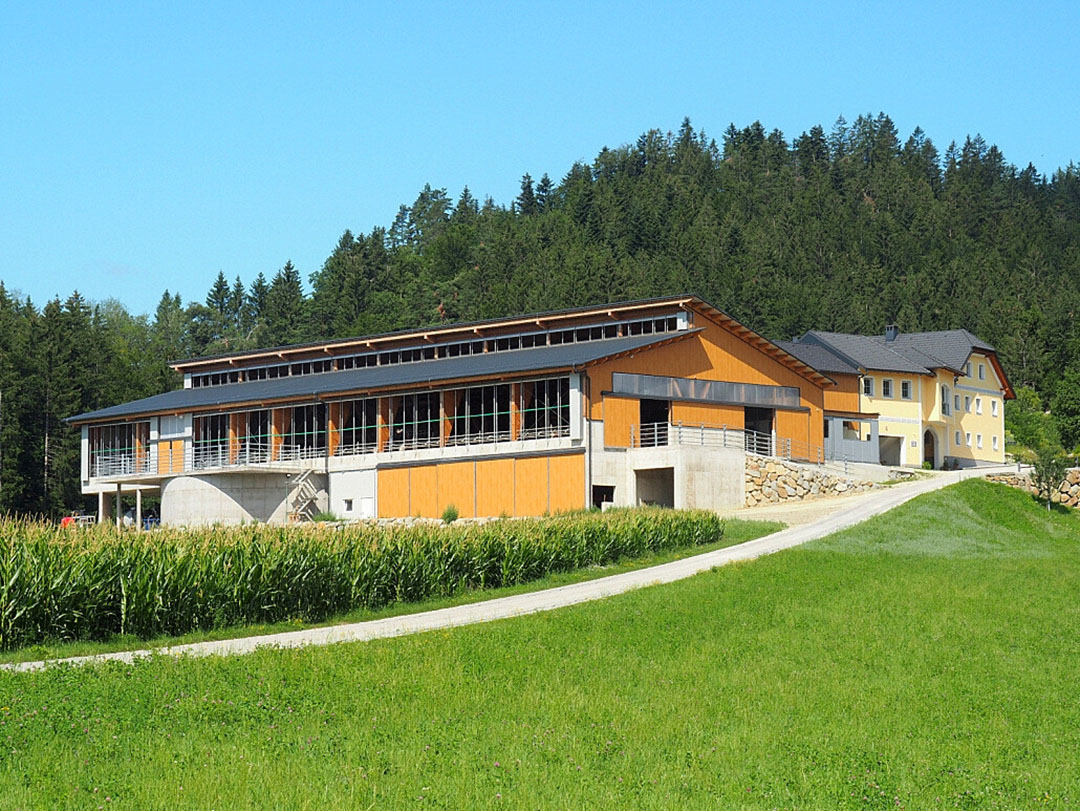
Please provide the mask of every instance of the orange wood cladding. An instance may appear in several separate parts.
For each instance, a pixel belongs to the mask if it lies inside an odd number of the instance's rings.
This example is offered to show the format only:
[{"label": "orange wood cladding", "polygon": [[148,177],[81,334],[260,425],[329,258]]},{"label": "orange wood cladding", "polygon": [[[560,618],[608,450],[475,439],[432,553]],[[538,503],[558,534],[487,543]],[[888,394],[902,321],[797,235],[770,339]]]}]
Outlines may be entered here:
[{"label": "orange wood cladding", "polygon": [[632,428],[640,423],[640,406],[639,399],[607,396],[603,398],[602,407],[604,426],[604,446],[609,447],[629,447]]},{"label": "orange wood cladding", "polygon": [[183,458],[184,444],[183,440],[163,440],[158,442],[158,473],[162,474],[183,472],[184,467]]},{"label": "orange wood cladding", "polygon": [[735,406],[704,403],[672,402],[671,407],[670,419],[673,425],[680,422],[686,425],[701,425],[739,429],[743,429],[745,412],[743,406]]},{"label": "orange wood cladding", "polygon": [[522,420],[522,416],[520,408],[521,392],[521,383],[512,383],[511,388],[510,415],[510,422],[511,440],[515,441],[519,439],[521,432]]},{"label": "orange wood cladding", "polygon": [[378,451],[381,452],[385,451],[389,442],[390,434],[390,399],[385,397],[378,400],[378,424],[377,435]]},{"label": "orange wood cladding", "polygon": [[797,387],[800,391],[800,405],[810,410],[810,420],[803,411],[801,423],[793,420],[784,423],[796,432],[789,438],[819,446],[823,445],[823,389],[706,317],[699,315],[694,323],[704,331],[682,341],[650,349],[633,356],[617,358],[596,365],[588,370],[591,396],[587,408],[590,420],[605,420],[605,444],[612,447],[626,446],[630,427],[624,422],[628,417],[624,411],[613,417],[611,426],[615,434],[609,437],[607,411],[616,398],[601,396],[601,392],[612,390],[612,372],[728,381],[766,385]]},{"label": "orange wood cladding", "polygon": [[327,411],[328,451],[330,456],[334,456],[340,443],[341,437],[340,427],[342,423],[342,417],[343,403],[338,402],[328,404]]},{"label": "orange wood cladding", "polygon": [[476,466],[476,514],[480,516],[516,516],[514,477],[515,459],[506,458],[478,462]]},{"label": "orange wood cladding", "polygon": [[378,513],[380,517],[416,516],[438,519],[449,504],[455,505],[461,517],[533,516],[584,508],[585,467],[583,454],[461,461],[378,470]]},{"label": "orange wood cladding", "polygon": [[837,411],[851,413],[857,413],[859,409],[859,376],[852,374],[831,374],[837,383],[837,387],[825,391],[824,398],[824,409],[831,411]]},{"label": "orange wood cladding", "polygon": [[245,415],[239,413],[230,413],[229,418],[228,451],[230,464],[235,464],[239,455],[241,418]]},{"label": "orange wood cladding", "polygon": [[271,460],[277,460],[280,456],[280,450],[283,443],[286,416],[285,409],[273,409],[271,413],[272,414],[271,437]]},{"label": "orange wood cladding", "polygon": [[442,418],[440,444],[444,446],[448,443],[452,430],[454,413],[456,408],[455,391],[447,390],[442,393],[441,400]]}]

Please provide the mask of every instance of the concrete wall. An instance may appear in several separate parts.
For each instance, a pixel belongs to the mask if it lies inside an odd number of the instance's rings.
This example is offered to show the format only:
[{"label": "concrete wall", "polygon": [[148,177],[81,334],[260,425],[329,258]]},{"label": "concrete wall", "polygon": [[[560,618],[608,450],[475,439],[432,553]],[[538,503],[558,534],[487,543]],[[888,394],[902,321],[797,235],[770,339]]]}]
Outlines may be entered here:
[{"label": "concrete wall", "polygon": [[376,474],[374,468],[363,470],[332,472],[328,475],[329,499],[329,511],[339,518],[345,519],[358,518],[374,518],[376,514]]},{"label": "concrete wall", "polygon": [[633,506],[639,503],[638,482],[635,471],[670,468],[674,470],[674,507],[680,508],[716,509],[742,505],[744,500],[744,452],[736,448],[684,445],[638,448],[604,447],[604,421],[590,421],[591,437],[590,447],[591,485],[615,487],[614,506]]},{"label": "concrete wall", "polygon": [[[280,523],[287,521],[286,491],[291,495],[291,484],[287,482],[284,474],[212,474],[174,477],[162,483],[161,520],[164,525],[191,525],[236,524],[254,521]],[[327,479],[326,474],[313,474],[309,479],[318,492],[315,510],[326,510],[328,506]]]}]

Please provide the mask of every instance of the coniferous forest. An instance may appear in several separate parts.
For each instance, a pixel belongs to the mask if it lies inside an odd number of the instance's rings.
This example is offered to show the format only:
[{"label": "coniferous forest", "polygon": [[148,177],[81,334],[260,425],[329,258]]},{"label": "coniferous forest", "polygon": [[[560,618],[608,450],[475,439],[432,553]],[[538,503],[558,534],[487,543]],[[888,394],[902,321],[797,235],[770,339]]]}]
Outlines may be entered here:
[{"label": "coniferous forest", "polygon": [[[167,361],[202,354],[676,293],[696,293],[771,339],[788,338],[809,329],[876,333],[892,322],[905,331],[966,327],[996,346],[1015,387],[1028,386],[1036,407],[1080,407],[1080,166],[1072,164],[1047,175],[1009,163],[999,149],[974,135],[941,150],[919,128],[904,139],[885,114],[811,128],[792,140],[758,123],[712,138],[684,121],[678,132],[649,131],[629,145],[602,149],[591,164],[574,163],[560,179],[522,177],[519,197],[505,205],[425,185],[415,200],[370,233],[344,232],[324,263],[306,279],[290,262],[247,280],[220,273],[204,301],[188,302],[165,290],[153,315],[134,315],[114,300],[90,303],[78,294],[42,303],[22,299],[0,285],[0,510],[53,515],[85,504],[79,492],[79,436],[62,421],[73,414],[167,390],[180,384]],[[1062,439],[1070,448],[1080,441],[1080,420],[1062,421]]]}]

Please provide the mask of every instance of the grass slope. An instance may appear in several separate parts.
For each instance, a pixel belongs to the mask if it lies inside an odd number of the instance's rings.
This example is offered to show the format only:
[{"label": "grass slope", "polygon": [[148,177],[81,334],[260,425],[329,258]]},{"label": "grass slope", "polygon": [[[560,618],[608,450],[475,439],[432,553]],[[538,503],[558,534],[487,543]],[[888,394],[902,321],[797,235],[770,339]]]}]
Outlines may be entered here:
[{"label": "grass slope", "polygon": [[0,675],[0,804],[10,807],[216,807],[351,808],[421,806],[444,808],[718,807],[909,808],[1067,805],[1080,800],[1080,521],[1074,513],[1043,511],[1022,493],[973,480],[923,498],[820,542],[676,583],[546,614],[401,639],[227,658]]}]

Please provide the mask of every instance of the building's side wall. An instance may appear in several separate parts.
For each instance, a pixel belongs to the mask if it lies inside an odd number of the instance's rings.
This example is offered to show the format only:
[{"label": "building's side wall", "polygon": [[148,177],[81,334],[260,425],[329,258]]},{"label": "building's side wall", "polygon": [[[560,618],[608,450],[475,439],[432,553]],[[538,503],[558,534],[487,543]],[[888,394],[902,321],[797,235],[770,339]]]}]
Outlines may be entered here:
[{"label": "building's side wall", "polygon": [[[186,525],[190,526],[246,523],[251,521],[281,523],[287,521],[286,498],[289,486],[284,474],[259,474],[199,475],[179,476],[165,480],[162,485],[161,520],[164,525]],[[324,510],[328,508],[327,476],[314,473],[310,478],[317,491],[316,510]]]},{"label": "building's side wall", "polygon": [[[870,370],[865,377],[872,380],[872,395],[863,394],[860,384],[859,411],[879,414],[878,433],[881,438],[895,437],[900,439],[900,465],[919,467],[923,460],[922,449],[923,421],[927,408],[933,408],[933,403],[926,404],[925,399],[933,395],[933,379],[925,375],[916,375]],[[910,397],[906,400],[902,395],[905,381],[910,386]],[[891,397],[885,394],[885,381],[891,382]]]},{"label": "building's side wall", "polygon": [[859,376],[854,374],[832,374],[828,375],[836,381],[837,387],[824,390],[824,408],[829,411],[856,412],[860,411],[859,390]]},{"label": "building's side wall", "polygon": [[461,517],[533,516],[579,509],[585,506],[585,457],[583,453],[474,460],[377,469],[378,517],[385,518],[415,516],[427,518],[440,518],[448,505],[453,505]]},{"label": "building's side wall", "polygon": [[[821,388],[703,316],[698,315],[694,326],[703,328],[702,332],[686,339],[664,346],[646,349],[636,355],[612,359],[589,369],[590,395],[586,410],[590,420],[605,420],[605,444],[611,447],[625,446],[629,438],[629,424],[624,424],[636,406],[622,406],[618,416],[608,421],[607,411],[614,398],[602,396],[602,392],[612,390],[611,374],[615,372],[795,387],[800,390],[801,405],[809,410],[811,418],[788,423],[797,433],[790,438],[819,447],[823,445],[823,416],[824,396]],[[632,421],[637,422],[637,415],[633,414]]]},{"label": "building's side wall", "polygon": [[635,398],[623,397],[603,396],[601,403],[601,410],[604,429],[603,434],[603,445],[609,447],[629,447],[632,429],[640,422],[640,409],[639,400]]},{"label": "building's side wall", "polygon": [[[950,438],[953,447],[949,455],[961,465],[1004,463],[1004,413],[1003,384],[998,379],[988,358],[980,353],[972,353],[969,364],[971,373],[956,379],[953,389],[960,397],[961,409],[953,414]],[[960,431],[961,445],[956,444],[956,431]],[[983,368],[983,380],[978,377],[980,364]],[[993,448],[996,436],[997,448]]]},{"label": "building's side wall", "polygon": [[673,402],[671,406],[671,423],[676,424],[681,423],[685,425],[704,425],[710,427],[725,427],[733,429],[742,429],[744,425],[744,407],[703,403]]}]

